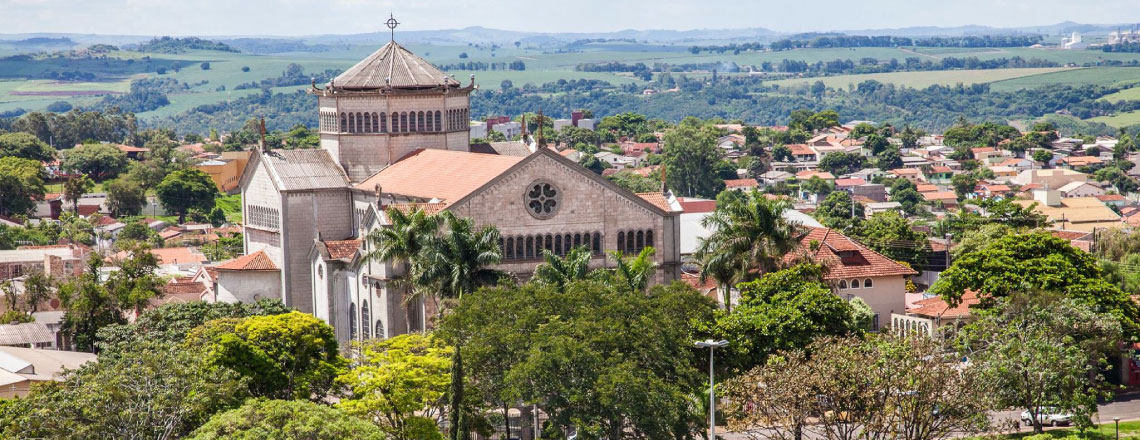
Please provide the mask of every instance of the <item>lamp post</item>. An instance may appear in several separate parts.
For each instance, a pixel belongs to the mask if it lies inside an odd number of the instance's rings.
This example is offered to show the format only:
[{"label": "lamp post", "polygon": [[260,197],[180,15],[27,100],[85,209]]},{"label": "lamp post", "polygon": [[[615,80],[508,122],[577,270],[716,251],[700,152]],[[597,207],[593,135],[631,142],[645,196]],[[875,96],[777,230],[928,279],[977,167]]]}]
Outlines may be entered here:
[{"label": "lamp post", "polygon": [[1115,436],[1116,440],[1119,440],[1119,426],[1120,416],[1119,418],[1118,416],[1113,418],[1115,427]]},{"label": "lamp post", "polygon": [[728,341],[724,340],[716,341],[710,339],[703,341],[699,341],[694,344],[699,348],[709,348],[709,431],[709,440],[715,440],[715,393],[714,370],[714,358],[713,354],[716,348],[724,347],[728,345]]}]

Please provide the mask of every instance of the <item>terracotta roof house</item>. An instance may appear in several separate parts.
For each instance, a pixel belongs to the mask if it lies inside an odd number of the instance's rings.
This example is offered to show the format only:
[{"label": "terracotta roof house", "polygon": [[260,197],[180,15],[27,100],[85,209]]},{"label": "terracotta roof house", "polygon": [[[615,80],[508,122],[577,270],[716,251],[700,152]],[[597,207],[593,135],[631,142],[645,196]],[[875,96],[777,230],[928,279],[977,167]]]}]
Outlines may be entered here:
[{"label": "terracotta roof house", "polygon": [[967,291],[963,294],[960,302],[952,305],[940,297],[931,297],[914,302],[905,314],[892,314],[892,328],[907,334],[923,334],[927,336],[939,338],[953,337],[954,332],[973,320],[972,309],[981,303],[975,291]]},{"label": "terracotta roof house", "polygon": [[263,249],[259,251],[224,262],[212,268],[215,275],[215,302],[252,302],[264,298],[276,298],[280,296],[281,288],[280,270]]},{"label": "terracotta roof house", "polygon": [[799,249],[787,255],[784,261],[791,262],[802,256],[829,267],[825,277],[837,294],[846,299],[860,297],[870,305],[876,315],[871,330],[878,330],[881,325],[886,325],[891,314],[905,312],[906,277],[919,274],[916,271],[874,251],[833,229],[827,228],[808,228],[800,238]]},{"label": "terracotta roof house", "polygon": [[1095,197],[1081,197],[1063,198],[1057,190],[1033,190],[1034,200],[1014,200],[1013,202],[1025,208],[1035,204],[1034,211],[1044,215],[1054,222],[1055,227],[1068,230],[1092,232],[1096,228],[1121,227],[1121,216],[1115,212]]},{"label": "terracotta roof house", "polygon": [[795,176],[799,180],[808,180],[813,177],[817,177],[823,180],[835,180],[835,176],[829,172],[824,171],[812,170],[806,170],[798,172]]}]

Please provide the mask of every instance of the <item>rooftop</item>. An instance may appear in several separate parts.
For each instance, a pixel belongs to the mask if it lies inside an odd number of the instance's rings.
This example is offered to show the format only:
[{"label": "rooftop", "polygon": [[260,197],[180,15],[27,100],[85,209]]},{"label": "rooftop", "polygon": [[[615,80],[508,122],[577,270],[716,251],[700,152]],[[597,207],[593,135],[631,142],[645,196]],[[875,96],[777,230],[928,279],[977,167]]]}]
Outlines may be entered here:
[{"label": "rooftop", "polygon": [[381,48],[335,78],[329,85],[335,89],[364,91],[375,90],[385,87],[415,89],[448,86],[460,86],[459,82],[449,76],[445,73],[392,40]]},{"label": "rooftop", "polygon": [[275,271],[279,268],[275,265],[264,251],[259,251],[252,254],[245,255],[231,260],[216,266],[214,270],[233,271],[248,271],[252,270],[263,271]]},{"label": "rooftop", "polygon": [[524,157],[494,155],[432,149],[427,149],[414,152],[370,177],[354,187],[367,191],[374,191],[379,184],[385,194],[392,194],[429,200],[438,199],[444,203],[449,204],[456,202],[492,180],[522,160]]},{"label": "rooftop", "polygon": [[[827,280],[859,277],[871,277],[917,275],[916,271],[890,259],[862,245],[830,228],[810,228],[800,239],[801,251],[818,263],[828,266],[829,270],[825,276]],[[797,251],[784,256],[786,261],[794,260],[798,255]],[[813,241],[819,246],[815,251],[811,249]]]}]

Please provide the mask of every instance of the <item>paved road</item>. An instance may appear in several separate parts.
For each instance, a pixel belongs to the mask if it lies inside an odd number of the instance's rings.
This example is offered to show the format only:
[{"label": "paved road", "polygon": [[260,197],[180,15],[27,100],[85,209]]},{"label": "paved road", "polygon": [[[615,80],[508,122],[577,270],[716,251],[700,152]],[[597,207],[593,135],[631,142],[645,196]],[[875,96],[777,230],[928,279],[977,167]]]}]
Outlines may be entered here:
[{"label": "paved road", "polygon": [[[1114,402],[1099,406],[1099,419],[1101,423],[1112,423],[1114,417],[1120,417],[1121,421],[1134,420],[1140,420],[1140,393],[1134,393],[1127,396],[1119,396]],[[734,433],[723,433],[718,426],[718,437],[722,437],[726,440],[747,440],[751,438],[746,434]],[[1021,411],[1009,411],[994,414],[995,420],[1016,419]]]}]

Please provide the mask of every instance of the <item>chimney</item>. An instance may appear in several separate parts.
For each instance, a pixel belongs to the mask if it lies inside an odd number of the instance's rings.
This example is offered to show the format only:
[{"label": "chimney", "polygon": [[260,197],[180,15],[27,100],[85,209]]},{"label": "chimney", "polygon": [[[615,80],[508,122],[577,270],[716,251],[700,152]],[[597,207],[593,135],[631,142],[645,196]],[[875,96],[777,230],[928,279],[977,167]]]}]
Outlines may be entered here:
[{"label": "chimney", "polygon": [[264,118],[261,118],[259,124],[260,137],[260,141],[258,145],[259,152],[263,152],[268,150],[268,147],[266,143],[266,133],[265,122]]},{"label": "chimney", "polygon": [[384,207],[382,197],[382,187],[378,182],[374,187],[374,194],[376,201],[376,205],[378,210],[382,211]]}]

